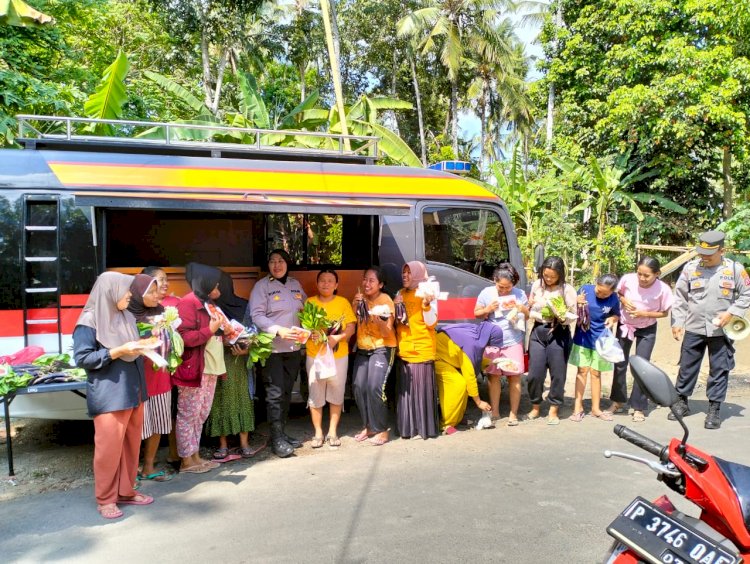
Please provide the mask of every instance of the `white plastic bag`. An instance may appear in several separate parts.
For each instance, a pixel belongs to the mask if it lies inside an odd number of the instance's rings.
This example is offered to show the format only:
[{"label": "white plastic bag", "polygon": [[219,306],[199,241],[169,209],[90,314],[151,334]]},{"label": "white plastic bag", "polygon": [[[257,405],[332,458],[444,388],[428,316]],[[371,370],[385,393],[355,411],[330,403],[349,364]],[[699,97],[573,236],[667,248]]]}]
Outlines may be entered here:
[{"label": "white plastic bag", "polygon": [[494,426],[491,419],[491,412],[483,412],[482,415],[477,423],[475,429],[479,430],[491,428]]},{"label": "white plastic bag", "polygon": [[602,334],[597,339],[595,343],[595,347],[598,354],[605,360],[612,363],[618,363],[625,360],[624,353],[615,335],[610,328],[606,328]]},{"label": "white plastic bag", "polygon": [[311,373],[312,371],[311,378],[326,379],[336,376],[336,364],[334,355],[329,345],[326,343],[325,348],[321,349],[317,355],[314,358]]}]

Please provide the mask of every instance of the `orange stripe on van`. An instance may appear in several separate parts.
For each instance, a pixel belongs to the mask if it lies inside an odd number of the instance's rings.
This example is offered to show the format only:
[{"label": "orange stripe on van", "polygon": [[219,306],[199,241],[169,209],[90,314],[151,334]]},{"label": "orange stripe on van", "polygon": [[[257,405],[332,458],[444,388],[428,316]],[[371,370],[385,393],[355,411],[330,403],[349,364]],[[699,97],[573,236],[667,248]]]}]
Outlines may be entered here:
[{"label": "orange stripe on van", "polygon": [[355,194],[361,197],[396,198],[426,197],[437,198],[469,198],[483,200],[495,200],[495,195],[477,185],[451,175],[429,176],[363,175],[357,174],[317,172],[301,172],[190,168],[147,165],[137,167],[114,164],[84,164],[49,161],[48,165],[65,187],[110,187],[169,191],[176,190],[180,192],[178,197],[195,192],[216,191],[238,194],[321,196],[326,197]]}]

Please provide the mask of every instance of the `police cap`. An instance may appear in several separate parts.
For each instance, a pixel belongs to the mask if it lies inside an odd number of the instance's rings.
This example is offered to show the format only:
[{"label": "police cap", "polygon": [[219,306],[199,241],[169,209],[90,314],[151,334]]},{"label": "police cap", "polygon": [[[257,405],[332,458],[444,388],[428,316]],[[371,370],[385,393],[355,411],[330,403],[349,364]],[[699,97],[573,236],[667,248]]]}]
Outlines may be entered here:
[{"label": "police cap", "polygon": [[723,248],[724,244],[725,235],[723,232],[714,230],[710,231],[704,232],[699,235],[699,242],[695,249],[698,254],[705,255],[711,255]]}]

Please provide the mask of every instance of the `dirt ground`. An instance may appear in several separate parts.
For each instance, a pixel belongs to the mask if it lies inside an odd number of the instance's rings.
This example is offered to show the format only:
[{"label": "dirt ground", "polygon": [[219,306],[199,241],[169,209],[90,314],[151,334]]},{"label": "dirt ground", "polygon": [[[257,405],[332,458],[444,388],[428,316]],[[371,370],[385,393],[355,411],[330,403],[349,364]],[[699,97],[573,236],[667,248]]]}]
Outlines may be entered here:
[{"label": "dirt ground", "polygon": [[[93,488],[92,458],[93,454],[93,424],[89,421],[56,421],[32,419],[11,419],[11,426],[15,473],[13,478],[8,477],[6,457],[7,451],[4,420],[0,426],[0,464],[4,465],[0,472],[0,502],[48,491],[63,491],[84,487]],[[667,320],[660,320],[657,343],[651,359],[672,377],[677,375],[680,344],[672,339]],[[736,367],[731,377],[729,396],[750,396],[750,342],[737,342]],[[304,406],[298,405],[293,411],[289,427],[290,433],[306,441],[312,437],[312,430]],[[356,410],[352,413],[346,413],[342,419],[340,435],[344,436],[358,431],[359,417]],[[566,406],[571,407],[575,372],[571,369],[568,373],[566,389]],[[256,447],[262,446],[267,432],[266,424],[261,424],[251,443]],[[704,385],[707,374],[707,362],[704,363],[695,396],[704,399]],[[314,453],[308,442],[296,452],[297,456],[306,456]],[[603,396],[608,397],[611,374],[603,376]],[[508,410],[506,393],[501,404],[501,415],[506,418]],[[163,465],[168,449],[163,445],[159,452],[158,459]],[[528,397],[524,394],[521,406],[522,414],[529,410]],[[257,453],[258,458],[273,457],[268,448]],[[204,457],[210,457],[210,448],[204,448]],[[247,462],[240,460],[231,463],[241,465]],[[486,398],[486,388],[481,395]]]}]

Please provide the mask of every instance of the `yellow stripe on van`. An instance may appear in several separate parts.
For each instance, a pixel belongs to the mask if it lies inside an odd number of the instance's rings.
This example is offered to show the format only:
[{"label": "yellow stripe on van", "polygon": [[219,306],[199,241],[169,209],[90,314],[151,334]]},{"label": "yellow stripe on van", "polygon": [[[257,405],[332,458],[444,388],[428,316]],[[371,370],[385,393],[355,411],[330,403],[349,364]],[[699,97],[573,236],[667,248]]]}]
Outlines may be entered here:
[{"label": "yellow stripe on van", "polygon": [[311,172],[259,171],[151,166],[127,166],[112,164],[83,164],[59,162],[48,162],[49,166],[64,186],[72,188],[122,188],[188,192],[219,192],[240,194],[251,193],[309,196],[355,195],[364,197],[395,198],[426,197],[495,200],[495,196],[486,190],[461,178],[444,175],[434,176],[361,175],[336,172]]}]

